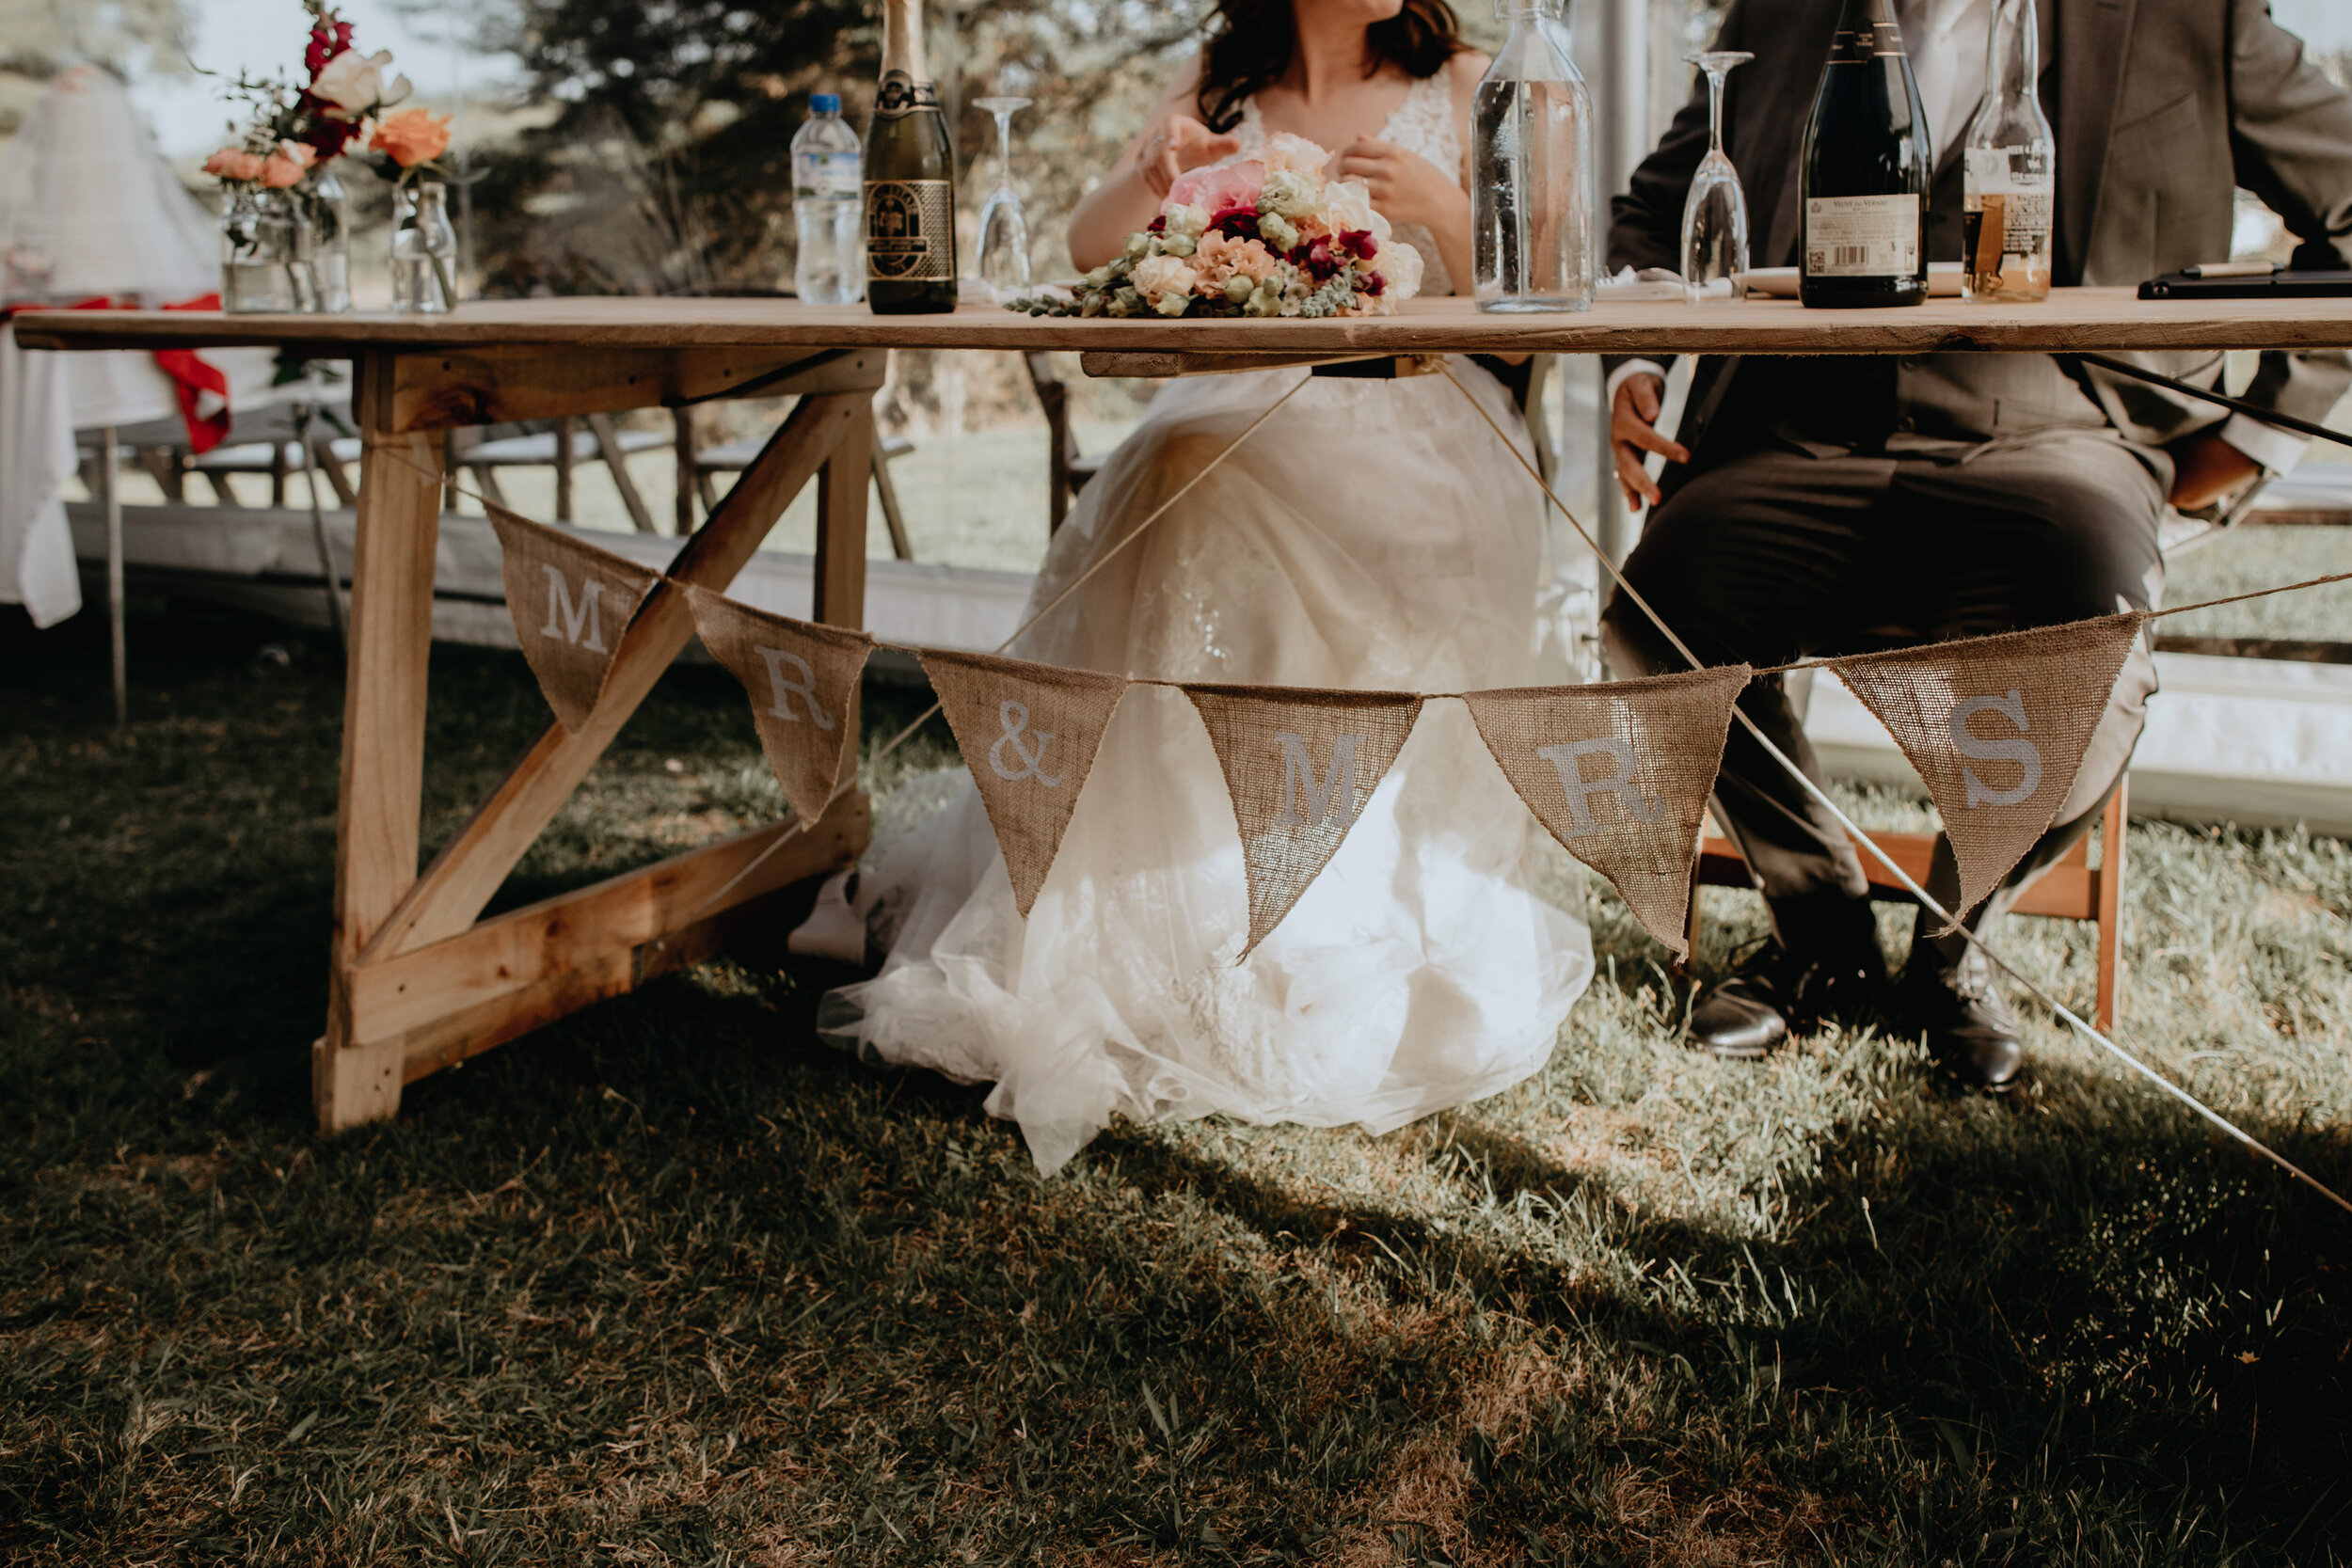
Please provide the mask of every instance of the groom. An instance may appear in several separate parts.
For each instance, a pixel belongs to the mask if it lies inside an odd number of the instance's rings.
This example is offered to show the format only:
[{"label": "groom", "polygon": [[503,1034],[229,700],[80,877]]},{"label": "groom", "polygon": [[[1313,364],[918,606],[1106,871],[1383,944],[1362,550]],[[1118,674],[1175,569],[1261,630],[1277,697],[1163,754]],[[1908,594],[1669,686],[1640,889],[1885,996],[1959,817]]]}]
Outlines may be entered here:
[{"label": "groom", "polygon": [[[1626,576],[1706,663],[1768,663],[2042,626],[2152,606],[2161,589],[2160,514],[2211,508],[2257,474],[2292,467],[2304,442],[2276,427],[2061,358],[2001,353],[1905,356],[1702,357],[1676,441],[1655,431],[1664,371],[1646,361],[1613,363],[1608,387],[1617,473],[1630,505],[1654,507]],[[2297,267],[2352,266],[2352,104],[2253,0],[2041,0],[2042,103],[2057,132],[2056,283],[2121,285],[2230,255],[2234,185],[2258,194],[2297,239]],[[1740,726],[1732,728],[1716,800],[1765,894],[1775,939],[1692,1009],[1691,1043],[1724,1056],[1757,1056],[1814,1018],[1871,1003],[1886,977],[1857,857],[1843,832]],[[1837,0],[1733,0],[1714,48],[1756,53],[1729,80],[1724,137],[1748,194],[1755,265],[1796,262],[1801,139],[1839,8]],[[1927,233],[1931,260],[1961,256],[1962,135],[1982,94],[1994,0],[1898,0],[1936,153]],[[1982,958],[1957,934],[1939,941],[1923,914],[1893,1010],[1963,1079],[1991,1089],[2009,1085],[2022,1063],[2016,1025]],[[2135,747],[2156,677],[2145,643],[2136,645],[2054,827],[1966,924],[1980,932],[2090,829]],[[1615,202],[1609,266],[1677,267],[1686,187],[1709,138],[1704,86]],[[2271,353],[2243,396],[2262,408],[2317,420],[2352,383],[2345,355]],[[1622,675],[1679,668],[1673,647],[1620,593],[1603,617],[1612,663]],[[1777,678],[1752,684],[1740,704],[1773,743],[1820,778],[1803,730]],[[2153,370],[2217,384],[2218,354],[2144,356]],[[1950,845],[1939,837],[1927,889],[1949,909],[1960,890]],[[1647,451],[1669,460],[1661,484],[1641,467]]]}]

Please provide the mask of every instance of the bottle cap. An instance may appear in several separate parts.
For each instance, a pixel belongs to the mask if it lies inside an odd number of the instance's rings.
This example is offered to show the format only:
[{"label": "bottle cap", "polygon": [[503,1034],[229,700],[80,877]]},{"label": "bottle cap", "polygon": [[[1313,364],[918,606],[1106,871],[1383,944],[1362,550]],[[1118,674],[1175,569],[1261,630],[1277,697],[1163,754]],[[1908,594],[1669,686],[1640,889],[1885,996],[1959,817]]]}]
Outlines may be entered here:
[{"label": "bottle cap", "polygon": [[841,107],[841,98],[835,93],[816,93],[811,95],[809,104],[811,112],[820,114],[834,114],[839,112]]}]

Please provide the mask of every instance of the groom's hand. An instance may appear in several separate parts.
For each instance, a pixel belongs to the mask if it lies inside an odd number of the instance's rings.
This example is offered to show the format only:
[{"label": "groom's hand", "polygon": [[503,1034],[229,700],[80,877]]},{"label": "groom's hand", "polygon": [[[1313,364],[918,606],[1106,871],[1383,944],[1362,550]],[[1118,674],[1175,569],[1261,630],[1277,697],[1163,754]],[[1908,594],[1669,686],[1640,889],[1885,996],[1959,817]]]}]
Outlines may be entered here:
[{"label": "groom's hand", "polygon": [[1662,380],[1651,374],[1629,375],[1618,388],[1613,399],[1611,418],[1612,446],[1619,483],[1629,509],[1637,512],[1662,499],[1662,492],[1645,467],[1645,454],[1655,451],[1677,463],[1689,461],[1688,449],[1657,432],[1655,425],[1661,409]]}]

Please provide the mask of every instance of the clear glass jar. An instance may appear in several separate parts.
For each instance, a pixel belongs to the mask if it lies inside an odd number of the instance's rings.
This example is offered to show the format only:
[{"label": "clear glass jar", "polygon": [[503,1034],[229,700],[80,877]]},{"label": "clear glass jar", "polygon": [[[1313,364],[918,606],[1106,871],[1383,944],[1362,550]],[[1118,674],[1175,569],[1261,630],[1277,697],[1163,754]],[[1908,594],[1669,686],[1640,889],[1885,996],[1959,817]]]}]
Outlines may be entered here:
[{"label": "clear glass jar", "polygon": [[288,312],[299,309],[299,241],[294,205],[286,193],[252,185],[237,185],[225,188],[220,221],[223,309],[230,313]]},{"label": "clear glass jar", "polygon": [[329,164],[315,167],[294,190],[301,215],[304,278],[308,294],[303,309],[325,313],[342,313],[352,309],[349,263],[350,237],[350,206],[348,194]]},{"label": "clear glass jar", "polygon": [[391,241],[392,309],[399,313],[444,313],[456,302],[453,280],[456,240],[446,212],[446,188],[438,182],[422,182],[396,188],[394,230]]},{"label": "clear glass jar", "polygon": [[1501,0],[1510,32],[1477,88],[1472,127],[1474,296],[1480,309],[1493,311],[1573,311],[1590,309],[1595,290],[1594,131],[1590,93],[1572,59],[1560,0]]}]

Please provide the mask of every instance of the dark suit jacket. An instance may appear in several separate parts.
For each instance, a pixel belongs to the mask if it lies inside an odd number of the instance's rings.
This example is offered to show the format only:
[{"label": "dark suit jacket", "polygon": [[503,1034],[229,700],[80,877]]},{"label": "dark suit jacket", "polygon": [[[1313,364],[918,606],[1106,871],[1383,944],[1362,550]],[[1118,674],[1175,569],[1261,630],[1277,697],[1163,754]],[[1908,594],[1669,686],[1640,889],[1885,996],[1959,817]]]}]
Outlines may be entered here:
[{"label": "dark suit jacket", "polygon": [[[2298,240],[2298,267],[2352,267],[2352,102],[2303,57],[2301,42],[2271,21],[2265,0],[2041,0],[2042,103],[2056,131],[2058,176],[2054,270],[2058,284],[2127,284],[2230,253],[2234,185],[2257,194]],[[1889,450],[1934,451],[2065,427],[2114,428],[2131,440],[2157,446],[2227,418],[2223,410],[2063,359],[2006,354],[1946,354],[1885,359],[1701,359],[1681,429],[1692,464],[1667,467],[1666,484],[1768,436],[1824,453],[1883,439]],[[1839,10],[1838,0],[1733,0],[1714,48],[1750,50],[1757,56],[1729,76],[1724,141],[1748,195],[1754,265],[1796,263],[1803,135]],[[1690,176],[1708,145],[1704,81],[1613,207],[1609,266],[1678,267],[1680,220]],[[2321,420],[2352,382],[2352,358],[2332,354],[2265,355],[2247,399],[2264,407]],[[1929,257],[1956,261],[1961,254],[1961,172],[1958,141],[1937,170],[1930,198]],[[2168,374],[2210,383],[2219,375],[2219,355],[2192,352],[2135,356]]]}]

